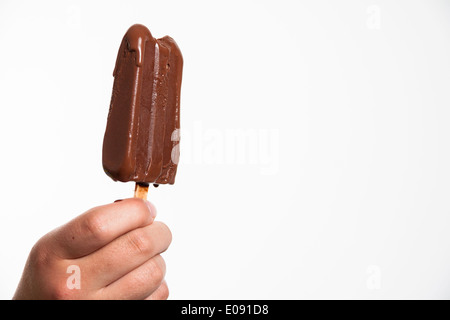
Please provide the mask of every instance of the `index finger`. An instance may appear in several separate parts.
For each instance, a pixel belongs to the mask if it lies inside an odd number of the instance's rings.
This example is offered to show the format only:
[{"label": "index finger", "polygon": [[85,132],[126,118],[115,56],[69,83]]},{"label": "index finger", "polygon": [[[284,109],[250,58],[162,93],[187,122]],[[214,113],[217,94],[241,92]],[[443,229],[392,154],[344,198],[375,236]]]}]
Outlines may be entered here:
[{"label": "index finger", "polygon": [[132,230],[149,225],[152,223],[156,215],[156,210],[150,202],[140,199],[133,198],[93,208],[75,218],[66,224],[49,233],[46,238],[53,252],[61,258],[74,259],[87,255],[97,250],[124,234]]}]

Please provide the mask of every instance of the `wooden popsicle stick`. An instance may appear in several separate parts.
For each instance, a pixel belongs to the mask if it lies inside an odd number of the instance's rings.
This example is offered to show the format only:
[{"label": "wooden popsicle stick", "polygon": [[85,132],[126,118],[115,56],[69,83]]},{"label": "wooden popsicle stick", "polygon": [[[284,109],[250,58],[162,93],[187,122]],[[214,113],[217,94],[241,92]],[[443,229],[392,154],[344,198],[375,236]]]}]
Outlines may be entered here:
[{"label": "wooden popsicle stick", "polygon": [[134,196],[135,198],[139,198],[145,200],[147,200],[147,197],[149,185],[148,183],[144,183],[136,182]]}]

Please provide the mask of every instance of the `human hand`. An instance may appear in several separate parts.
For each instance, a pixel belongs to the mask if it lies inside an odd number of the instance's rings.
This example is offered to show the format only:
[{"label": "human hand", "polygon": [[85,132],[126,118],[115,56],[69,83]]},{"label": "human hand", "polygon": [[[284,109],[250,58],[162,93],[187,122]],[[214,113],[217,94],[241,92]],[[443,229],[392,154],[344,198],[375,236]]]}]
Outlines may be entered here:
[{"label": "human hand", "polygon": [[13,299],[168,299],[168,288],[164,279],[166,267],[163,258],[159,255],[167,249],[171,241],[171,232],[165,224],[155,221],[156,210],[150,202],[133,198],[93,208],[64,225],[46,234],[35,244],[30,253],[21,279]]}]

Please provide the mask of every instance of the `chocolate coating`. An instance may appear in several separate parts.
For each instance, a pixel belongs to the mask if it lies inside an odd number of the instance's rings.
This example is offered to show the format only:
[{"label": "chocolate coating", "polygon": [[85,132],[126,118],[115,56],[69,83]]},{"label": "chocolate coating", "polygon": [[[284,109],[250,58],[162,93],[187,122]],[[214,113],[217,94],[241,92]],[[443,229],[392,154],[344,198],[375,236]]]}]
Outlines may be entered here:
[{"label": "chocolate coating", "polygon": [[180,99],[183,60],[180,50],[174,40],[167,36],[160,39],[153,38],[150,32],[145,26],[137,24],[129,28],[122,40],[119,50],[114,71],[114,82],[111,101],[103,144],[103,167],[106,174],[116,181],[133,181],[145,183],[166,184],[174,184],[179,155]]}]

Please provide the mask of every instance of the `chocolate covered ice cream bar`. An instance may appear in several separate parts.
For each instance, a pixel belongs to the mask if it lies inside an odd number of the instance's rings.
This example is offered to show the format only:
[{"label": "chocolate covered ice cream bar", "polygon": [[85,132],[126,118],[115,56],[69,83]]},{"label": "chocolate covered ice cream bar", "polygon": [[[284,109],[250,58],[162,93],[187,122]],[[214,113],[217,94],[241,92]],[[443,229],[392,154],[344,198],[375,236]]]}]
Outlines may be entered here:
[{"label": "chocolate covered ice cream bar", "polygon": [[158,39],[153,38],[150,32],[145,26],[137,24],[130,27],[123,38],[119,50],[114,71],[114,82],[111,101],[103,144],[103,167],[106,174],[116,181],[134,181],[141,185],[156,184],[174,184],[179,156],[180,120],[180,95],[182,75],[183,59],[180,50],[174,40],[168,36]]}]

